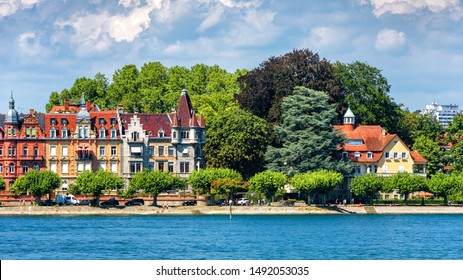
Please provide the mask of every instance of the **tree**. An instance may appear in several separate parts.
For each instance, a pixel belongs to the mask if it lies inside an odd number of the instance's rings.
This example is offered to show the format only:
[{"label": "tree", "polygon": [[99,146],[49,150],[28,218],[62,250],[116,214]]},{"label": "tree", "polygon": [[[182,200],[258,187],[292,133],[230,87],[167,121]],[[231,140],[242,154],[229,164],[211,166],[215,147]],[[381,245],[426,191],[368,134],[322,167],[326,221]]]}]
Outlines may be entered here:
[{"label": "tree", "polygon": [[116,108],[119,102],[125,107],[123,108],[131,112],[137,111],[141,108],[142,100],[140,100],[139,95],[140,82],[138,78],[139,71],[135,65],[131,64],[124,66],[121,70],[117,70],[113,75],[113,83],[109,86],[107,91],[109,103],[108,106],[110,108]]},{"label": "tree", "polygon": [[54,91],[50,94],[49,101],[46,105],[46,112],[49,112],[53,107],[54,106],[59,105],[61,104],[60,97],[59,93],[55,91]]},{"label": "tree", "polygon": [[340,106],[342,106],[343,96],[339,95],[339,88],[336,83],[332,66],[326,59],[320,59],[318,54],[314,53],[307,49],[293,51],[277,57],[271,57],[267,60],[261,63],[259,67],[250,71],[238,79],[241,87],[241,93],[235,96],[241,107],[252,112],[253,114],[266,120],[271,123],[280,124],[282,115],[281,103],[284,98],[293,94],[293,91],[296,86],[303,86],[318,91],[324,91],[328,96],[329,102],[336,107],[338,112],[342,111]]},{"label": "tree", "polygon": [[450,174],[436,173],[432,178],[428,180],[427,185],[429,189],[432,193],[436,195],[444,198],[444,205],[448,205],[448,196],[458,192],[463,188],[463,179],[460,175],[454,174]]},{"label": "tree", "polygon": [[306,173],[301,173],[297,174],[291,179],[291,183],[296,190],[306,194],[308,198],[317,194],[322,194],[324,198],[323,204],[326,199],[326,194],[337,186],[341,183],[343,179],[343,175],[340,173],[335,171],[321,170],[316,171],[310,171]]},{"label": "tree", "polygon": [[444,155],[443,151],[441,151],[439,143],[436,141],[431,139],[424,135],[422,135],[415,139],[413,146],[413,150],[419,152],[428,162],[426,168],[426,176],[431,177],[439,171],[443,169]]},{"label": "tree", "polygon": [[265,121],[247,112],[240,109],[237,109],[224,112],[213,120],[208,127],[208,132],[206,136],[205,155],[207,159],[207,165],[216,168],[229,168],[237,171],[247,178],[263,169],[265,151],[267,147],[269,139],[269,127]]},{"label": "tree", "polygon": [[404,139],[405,142],[411,145],[413,145],[417,139],[423,136],[430,140],[435,141],[440,137],[444,130],[442,126],[436,118],[430,114],[422,114],[419,112],[414,112],[412,113],[405,113],[405,117],[404,121],[410,132],[411,139]]},{"label": "tree", "polygon": [[400,108],[400,104],[395,103],[392,97],[389,96],[390,86],[380,70],[365,63],[357,61],[350,64],[344,64],[337,61],[334,65],[334,71],[337,83],[340,85],[340,95],[345,97],[344,102],[349,104],[356,117],[356,121],[361,124],[372,124],[381,126],[391,133],[398,133],[406,143],[408,133],[403,125],[404,123],[404,113]]},{"label": "tree", "polygon": [[[238,188],[243,180],[241,174],[234,170],[227,168],[207,168],[193,171],[188,178],[188,183],[196,193],[202,194],[230,194],[234,195],[234,190]],[[232,188],[234,189],[232,192],[231,189]],[[226,191],[230,191],[229,193]],[[211,198],[212,201],[212,195]]]},{"label": "tree", "polygon": [[256,192],[264,194],[269,206],[272,199],[272,197],[278,192],[282,190],[287,183],[288,179],[286,175],[279,172],[266,171],[259,173],[255,174],[249,181],[251,188]]},{"label": "tree", "polygon": [[6,188],[6,183],[3,177],[1,175],[0,178],[0,190],[5,190]]},{"label": "tree", "polygon": [[173,189],[183,189],[184,183],[180,178],[169,173],[164,172],[159,170],[154,170],[152,171],[143,171],[135,174],[130,182],[127,193],[130,195],[132,195],[137,192],[141,192],[146,193],[152,195],[153,199],[152,205],[157,206],[157,196],[162,192]]},{"label": "tree", "polygon": [[364,175],[353,178],[350,184],[350,187],[352,191],[356,196],[363,195],[367,196],[369,203],[375,194],[383,189],[384,182],[384,178],[380,177],[373,173],[369,173]]},{"label": "tree", "polygon": [[121,178],[116,174],[104,170],[100,170],[95,173],[88,171],[79,174],[76,179],[75,189],[76,193],[82,193],[91,194],[95,197],[96,205],[99,205],[100,197],[103,192],[108,192],[114,190],[118,191],[124,187],[124,184]]},{"label": "tree", "polygon": [[275,131],[282,145],[275,147],[269,146],[265,156],[267,163],[267,169],[272,171],[283,172],[291,176],[298,173],[304,173],[308,171],[320,169],[335,170],[345,174],[349,174],[352,168],[350,162],[343,160],[339,149],[343,144],[344,140],[343,136],[333,129],[332,124],[335,122],[336,114],[333,108],[328,103],[328,98],[323,92],[319,92],[301,87],[296,87],[294,95],[286,97],[282,102],[283,118],[282,126],[276,126]]},{"label": "tree", "polygon": [[421,176],[417,175],[412,175],[406,172],[400,172],[388,178],[386,182],[383,187],[384,187],[383,192],[391,192],[396,189],[399,193],[404,195],[404,202],[406,206],[408,203],[408,198],[409,194],[418,191],[422,190],[426,190],[427,187],[425,178]]},{"label": "tree", "polygon": [[24,194],[29,193],[34,196],[37,203],[39,203],[42,196],[51,194],[53,191],[61,185],[61,180],[56,173],[52,172],[53,171],[41,170],[42,171],[31,170],[23,177],[17,178],[10,190],[11,191],[17,194]]}]

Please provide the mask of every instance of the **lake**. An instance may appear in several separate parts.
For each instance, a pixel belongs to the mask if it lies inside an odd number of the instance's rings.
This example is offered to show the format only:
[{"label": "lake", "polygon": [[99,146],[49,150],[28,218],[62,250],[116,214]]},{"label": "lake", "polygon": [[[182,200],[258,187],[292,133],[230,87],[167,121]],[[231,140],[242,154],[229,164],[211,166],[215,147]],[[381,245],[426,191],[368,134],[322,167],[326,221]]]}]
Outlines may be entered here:
[{"label": "lake", "polygon": [[232,221],[225,215],[213,216],[199,215],[197,216],[20,216],[0,217],[0,236],[2,244],[0,259],[26,260],[92,260],[96,259],[111,260],[203,260],[209,259],[232,260],[254,259],[265,260],[386,260],[463,259],[463,215],[286,215],[235,215]]}]

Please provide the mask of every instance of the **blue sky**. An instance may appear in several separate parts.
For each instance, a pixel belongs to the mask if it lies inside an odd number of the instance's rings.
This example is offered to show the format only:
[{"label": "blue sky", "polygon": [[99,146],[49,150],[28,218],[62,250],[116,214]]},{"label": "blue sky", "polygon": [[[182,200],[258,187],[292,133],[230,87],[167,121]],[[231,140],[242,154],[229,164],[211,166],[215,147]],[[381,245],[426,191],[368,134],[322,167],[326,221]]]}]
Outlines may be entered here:
[{"label": "blue sky", "polygon": [[463,105],[463,4],[457,0],[342,0],[330,1],[308,0],[251,0],[247,1],[227,0],[110,0],[0,0],[0,112],[7,113],[9,94],[12,90],[18,111],[27,112],[30,107],[43,112],[51,92],[71,87],[77,77],[93,77],[98,71],[111,78],[114,71],[129,63],[141,67],[145,62],[158,61],[167,66],[179,65],[188,67],[197,63],[216,64],[232,72],[239,68],[252,69],[271,56],[281,55],[297,48],[308,48],[329,60],[347,63],[359,60],[380,69],[391,85],[391,97],[413,110],[419,109],[432,102]]}]

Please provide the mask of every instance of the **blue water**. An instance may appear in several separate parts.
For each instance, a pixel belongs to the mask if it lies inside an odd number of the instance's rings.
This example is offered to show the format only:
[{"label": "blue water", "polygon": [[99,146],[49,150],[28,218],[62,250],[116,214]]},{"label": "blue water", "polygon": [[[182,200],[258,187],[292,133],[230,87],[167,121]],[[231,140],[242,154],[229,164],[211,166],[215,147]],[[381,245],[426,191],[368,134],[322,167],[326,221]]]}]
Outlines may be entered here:
[{"label": "blue water", "polygon": [[422,259],[463,259],[463,216],[459,215],[314,215],[292,216],[235,216],[231,222],[228,216],[81,216],[70,217],[50,216],[28,216],[0,217],[0,238],[1,242],[0,259],[112,259],[136,260],[191,259],[195,260],[212,259],[222,259],[226,260],[245,259],[359,260]]}]

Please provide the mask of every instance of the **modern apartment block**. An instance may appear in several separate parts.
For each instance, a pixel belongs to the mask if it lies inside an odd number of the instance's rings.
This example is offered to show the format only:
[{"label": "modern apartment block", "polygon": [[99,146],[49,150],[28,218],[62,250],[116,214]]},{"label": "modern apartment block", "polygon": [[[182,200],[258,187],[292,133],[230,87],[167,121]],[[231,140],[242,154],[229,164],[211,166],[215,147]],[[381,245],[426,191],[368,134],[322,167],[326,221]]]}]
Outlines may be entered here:
[{"label": "modern apartment block", "polygon": [[429,114],[435,117],[444,128],[448,128],[448,123],[452,121],[454,116],[461,113],[461,110],[460,110],[458,105],[454,104],[446,105],[441,105],[434,103],[425,106],[427,107],[420,112],[423,114]]}]

